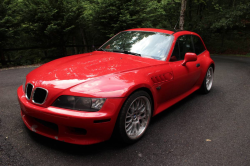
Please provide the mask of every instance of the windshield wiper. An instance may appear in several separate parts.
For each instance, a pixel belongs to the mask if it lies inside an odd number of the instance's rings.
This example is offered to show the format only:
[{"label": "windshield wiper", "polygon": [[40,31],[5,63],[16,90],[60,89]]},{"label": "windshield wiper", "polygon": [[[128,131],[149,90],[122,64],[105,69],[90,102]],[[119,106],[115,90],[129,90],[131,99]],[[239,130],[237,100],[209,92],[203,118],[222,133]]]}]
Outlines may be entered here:
[{"label": "windshield wiper", "polygon": [[137,56],[141,56],[141,54],[136,53],[125,50],[113,50],[113,52],[117,52],[122,53],[129,54]]}]

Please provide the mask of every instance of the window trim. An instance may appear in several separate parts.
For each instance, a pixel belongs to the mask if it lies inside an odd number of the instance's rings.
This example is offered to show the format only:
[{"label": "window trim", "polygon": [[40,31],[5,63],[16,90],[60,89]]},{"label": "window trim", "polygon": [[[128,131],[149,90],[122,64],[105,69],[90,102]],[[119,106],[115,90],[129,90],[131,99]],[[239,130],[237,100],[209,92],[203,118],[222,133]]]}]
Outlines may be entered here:
[{"label": "window trim", "polygon": [[[194,45],[193,36],[197,36],[200,40],[202,43],[204,47],[204,51],[203,50],[200,54],[196,54],[198,56],[204,52],[208,49],[206,48],[204,43],[200,36],[199,36],[195,34],[186,34],[178,36],[177,40],[176,41],[172,51],[168,62],[172,62],[170,60],[172,56],[174,49],[177,43],[177,41],[180,37],[185,36],[191,36],[192,48],[193,46],[194,53],[195,53],[195,49]],[[182,60],[177,60],[179,61],[175,61],[173,62],[184,61]],[[180,54],[180,49],[179,52]]]},{"label": "window trim", "polygon": [[[193,41],[192,34],[183,34],[185,35],[180,35],[177,39],[174,46],[171,54],[168,62],[172,62],[170,60],[171,58],[175,47],[179,38],[183,36],[191,36],[191,41],[193,49],[195,50],[193,46]],[[182,61],[185,59],[174,61],[175,62]],[[179,47],[179,58],[180,56],[180,45]],[[179,45],[179,42],[178,43]]]},{"label": "window trim", "polygon": [[193,34],[191,34],[192,38],[191,36],[193,45],[194,52],[195,50],[193,38],[193,36],[197,36],[200,40],[204,48],[204,52],[203,50],[200,54],[196,54],[197,56],[206,51],[207,50],[203,41],[200,36]]}]

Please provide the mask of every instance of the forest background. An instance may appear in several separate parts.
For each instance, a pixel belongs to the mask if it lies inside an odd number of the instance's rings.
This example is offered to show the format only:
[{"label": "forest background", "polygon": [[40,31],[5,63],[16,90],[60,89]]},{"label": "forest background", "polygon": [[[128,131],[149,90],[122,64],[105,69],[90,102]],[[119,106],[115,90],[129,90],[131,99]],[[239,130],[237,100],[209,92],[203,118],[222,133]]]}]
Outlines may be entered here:
[{"label": "forest background", "polygon": [[233,54],[250,56],[250,0],[0,0],[0,68],[12,66],[37,64],[38,63],[44,63],[57,58],[80,53],[89,52],[95,50],[111,37],[120,31],[133,28],[157,28],[173,30],[177,23],[177,30],[179,27],[178,21],[180,17],[182,3],[185,1],[184,20],[184,29],[196,32],[201,35],[209,51],[213,54]]}]

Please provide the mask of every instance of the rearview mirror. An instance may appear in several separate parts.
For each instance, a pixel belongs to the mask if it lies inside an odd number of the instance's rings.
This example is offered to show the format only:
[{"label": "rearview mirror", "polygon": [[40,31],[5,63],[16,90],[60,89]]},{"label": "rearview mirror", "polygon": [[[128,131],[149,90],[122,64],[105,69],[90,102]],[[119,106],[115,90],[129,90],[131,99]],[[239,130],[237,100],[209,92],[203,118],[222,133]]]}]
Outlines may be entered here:
[{"label": "rearview mirror", "polygon": [[197,55],[195,53],[187,52],[185,55],[184,60],[182,64],[184,66],[185,66],[187,62],[196,61],[197,59]]}]

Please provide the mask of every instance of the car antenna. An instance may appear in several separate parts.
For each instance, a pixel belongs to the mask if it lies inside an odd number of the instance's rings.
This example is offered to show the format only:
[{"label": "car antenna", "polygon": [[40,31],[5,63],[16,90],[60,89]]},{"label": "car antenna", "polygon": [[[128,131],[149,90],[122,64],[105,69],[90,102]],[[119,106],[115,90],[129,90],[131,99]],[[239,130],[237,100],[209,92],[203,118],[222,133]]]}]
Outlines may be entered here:
[{"label": "car antenna", "polygon": [[179,18],[174,28],[175,32],[177,31],[176,28],[176,27],[179,22],[180,18]]}]

